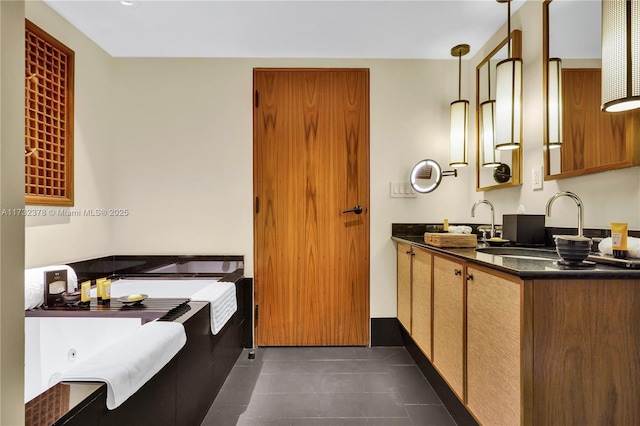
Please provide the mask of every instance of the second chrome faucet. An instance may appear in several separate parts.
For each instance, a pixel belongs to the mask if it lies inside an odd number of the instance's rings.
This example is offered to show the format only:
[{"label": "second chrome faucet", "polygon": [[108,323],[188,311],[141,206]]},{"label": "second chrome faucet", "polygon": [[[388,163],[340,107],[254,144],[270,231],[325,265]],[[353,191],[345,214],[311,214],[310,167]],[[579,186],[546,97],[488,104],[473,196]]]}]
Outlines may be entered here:
[{"label": "second chrome faucet", "polygon": [[583,232],[584,214],[583,207],[584,205],[581,199],[575,194],[571,192],[567,191],[562,191],[553,195],[548,201],[546,205],[546,215],[547,217],[551,216],[551,207],[554,201],[559,198],[564,196],[572,199],[576,203],[578,210],[578,228],[577,232],[578,236],[583,237]]}]

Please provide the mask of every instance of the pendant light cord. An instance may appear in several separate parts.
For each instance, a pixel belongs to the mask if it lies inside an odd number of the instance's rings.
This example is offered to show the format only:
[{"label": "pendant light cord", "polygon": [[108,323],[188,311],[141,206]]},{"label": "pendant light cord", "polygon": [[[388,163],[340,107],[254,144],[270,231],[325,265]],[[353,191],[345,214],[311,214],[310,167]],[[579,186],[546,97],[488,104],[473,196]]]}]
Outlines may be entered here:
[{"label": "pendant light cord", "polygon": [[459,58],[459,93],[458,98],[460,101],[461,97],[461,60],[462,52],[459,52],[458,56]]}]

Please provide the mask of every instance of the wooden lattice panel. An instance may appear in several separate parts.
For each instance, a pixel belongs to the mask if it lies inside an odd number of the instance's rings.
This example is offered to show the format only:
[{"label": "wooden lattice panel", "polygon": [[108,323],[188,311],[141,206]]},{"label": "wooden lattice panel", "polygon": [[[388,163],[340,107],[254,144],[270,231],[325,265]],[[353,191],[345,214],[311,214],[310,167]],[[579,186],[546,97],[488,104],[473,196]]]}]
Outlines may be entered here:
[{"label": "wooden lattice panel", "polygon": [[73,110],[74,52],[52,37],[31,22],[26,21],[25,30],[25,189],[26,204],[73,205]]}]

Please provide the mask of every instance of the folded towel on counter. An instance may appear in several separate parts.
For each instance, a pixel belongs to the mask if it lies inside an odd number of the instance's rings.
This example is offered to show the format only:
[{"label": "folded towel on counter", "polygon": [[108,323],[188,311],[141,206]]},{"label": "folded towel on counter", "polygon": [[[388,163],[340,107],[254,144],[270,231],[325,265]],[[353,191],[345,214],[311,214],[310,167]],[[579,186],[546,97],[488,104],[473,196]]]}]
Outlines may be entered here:
[{"label": "folded towel on counter", "polygon": [[[640,238],[631,237],[627,237],[627,246],[628,250],[627,253],[627,257],[634,258],[640,258]],[[604,254],[609,255],[613,255],[612,242],[612,237],[609,237],[602,239],[598,246],[599,251]]]},{"label": "folded towel on counter", "polygon": [[211,324],[211,330],[214,335],[218,333],[223,327],[231,316],[235,313],[237,309],[236,288],[234,283],[228,282],[216,282],[205,287],[192,295],[190,300],[197,301],[201,301],[210,302]]},{"label": "folded towel on counter", "polygon": [[167,364],[179,351],[186,344],[186,333],[182,324],[174,322],[160,321],[155,321],[146,324],[125,335],[102,350],[70,369],[62,375],[60,381],[73,381],[104,382],[107,386],[107,408],[113,410],[119,406],[138,390]]},{"label": "folded towel on counter", "polygon": [[448,230],[449,233],[464,234],[471,234],[472,230],[473,229],[469,226],[460,225],[458,226],[449,225]]},{"label": "folded towel on counter", "polygon": [[44,267],[25,269],[25,310],[36,308],[40,306],[44,303],[44,274],[46,271],[57,270],[67,270],[67,291],[69,292],[74,291],[77,287],[77,276],[74,270],[67,265],[52,265]]}]

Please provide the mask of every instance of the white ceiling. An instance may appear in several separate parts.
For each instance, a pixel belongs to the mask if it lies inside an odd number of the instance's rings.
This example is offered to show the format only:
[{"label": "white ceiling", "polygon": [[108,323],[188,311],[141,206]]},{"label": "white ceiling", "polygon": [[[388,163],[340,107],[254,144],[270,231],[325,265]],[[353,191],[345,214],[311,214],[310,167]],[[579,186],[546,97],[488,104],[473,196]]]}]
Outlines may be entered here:
[{"label": "white ceiling", "polygon": [[[236,57],[329,58],[376,58],[451,59],[451,47],[464,43],[471,45],[469,58],[507,21],[507,5],[493,0],[363,1],[336,0],[332,1],[292,0],[271,1],[163,0],[138,0],[131,6],[124,6],[117,0],[43,0],[51,7],[112,56],[117,57]],[[513,0],[511,7],[513,14],[525,0]]]}]

